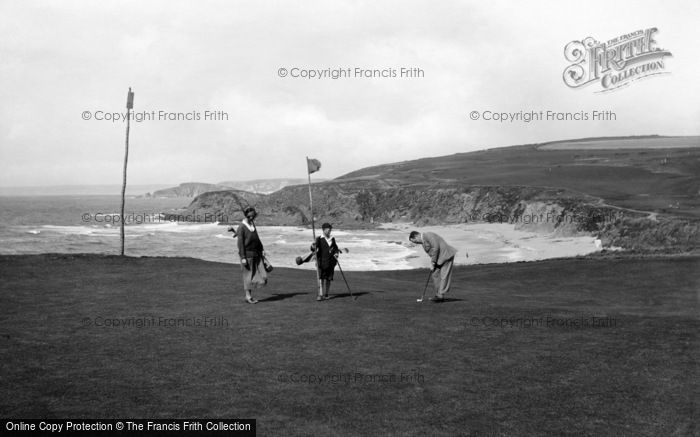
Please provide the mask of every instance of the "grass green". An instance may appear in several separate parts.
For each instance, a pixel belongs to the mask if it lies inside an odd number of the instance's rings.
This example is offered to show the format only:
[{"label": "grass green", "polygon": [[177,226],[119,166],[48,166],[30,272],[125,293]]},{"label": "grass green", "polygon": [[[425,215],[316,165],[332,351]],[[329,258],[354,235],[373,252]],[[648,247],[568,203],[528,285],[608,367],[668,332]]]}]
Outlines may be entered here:
[{"label": "grass green", "polygon": [[[358,300],[350,299],[338,274],[328,302],[316,303],[313,271],[275,269],[268,287],[258,293],[259,305],[244,304],[238,266],[183,258],[127,258],[93,255],[0,256],[0,388],[2,417],[25,418],[257,418],[258,435],[689,435],[696,433],[699,345],[698,292],[700,264],[699,256],[556,259],[540,262],[459,267],[454,272],[451,300],[443,304],[417,303],[427,271],[345,272]],[[103,326],[106,320],[226,318],[221,326]],[[535,326],[522,321],[544,319],[573,322],[593,316],[608,319],[609,327]]]}]

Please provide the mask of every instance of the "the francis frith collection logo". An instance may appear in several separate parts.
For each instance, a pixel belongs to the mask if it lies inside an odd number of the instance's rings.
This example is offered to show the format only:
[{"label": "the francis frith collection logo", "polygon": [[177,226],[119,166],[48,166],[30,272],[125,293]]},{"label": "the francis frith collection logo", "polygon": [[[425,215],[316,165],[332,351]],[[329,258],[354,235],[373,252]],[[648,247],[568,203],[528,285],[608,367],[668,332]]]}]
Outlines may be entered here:
[{"label": "the francis frith collection logo", "polygon": [[655,38],[658,28],[649,28],[618,36],[605,42],[600,42],[591,37],[586,38],[580,41],[572,41],[565,46],[565,56],[567,61],[572,62],[563,72],[563,79],[566,85],[572,88],[578,88],[588,85],[598,83],[601,89],[595,92],[606,92],[624,87],[637,80],[647,77],[667,73],[664,57],[673,55],[669,51],[658,47]]}]

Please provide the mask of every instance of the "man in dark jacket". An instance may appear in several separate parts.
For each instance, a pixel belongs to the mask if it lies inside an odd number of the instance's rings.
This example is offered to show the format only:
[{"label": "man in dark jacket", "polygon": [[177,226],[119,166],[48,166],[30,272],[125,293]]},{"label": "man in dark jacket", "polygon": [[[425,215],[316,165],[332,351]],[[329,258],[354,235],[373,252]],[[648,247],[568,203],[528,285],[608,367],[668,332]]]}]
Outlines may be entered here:
[{"label": "man in dark jacket", "polygon": [[327,300],[332,279],[333,281],[334,271],[340,251],[337,245],[334,237],[331,237],[332,225],[326,222],[322,226],[323,235],[316,238],[316,242],[311,245],[311,251],[315,252],[317,261],[317,267],[322,286],[317,297],[317,301]]}]

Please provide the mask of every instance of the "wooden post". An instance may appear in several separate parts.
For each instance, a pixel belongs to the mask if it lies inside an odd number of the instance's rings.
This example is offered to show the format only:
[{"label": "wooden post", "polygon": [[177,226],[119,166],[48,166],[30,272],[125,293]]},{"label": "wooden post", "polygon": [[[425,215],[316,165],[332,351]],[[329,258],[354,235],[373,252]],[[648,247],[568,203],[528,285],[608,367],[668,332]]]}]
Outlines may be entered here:
[{"label": "wooden post", "polygon": [[127,169],[129,145],[130,115],[133,104],[134,94],[129,86],[127,98],[127,125],[126,130],[125,151],[123,171],[123,181],[121,193],[120,231],[120,240],[121,246],[120,255],[124,257],[125,251],[125,239],[124,220],[125,198],[125,192],[127,180]]}]

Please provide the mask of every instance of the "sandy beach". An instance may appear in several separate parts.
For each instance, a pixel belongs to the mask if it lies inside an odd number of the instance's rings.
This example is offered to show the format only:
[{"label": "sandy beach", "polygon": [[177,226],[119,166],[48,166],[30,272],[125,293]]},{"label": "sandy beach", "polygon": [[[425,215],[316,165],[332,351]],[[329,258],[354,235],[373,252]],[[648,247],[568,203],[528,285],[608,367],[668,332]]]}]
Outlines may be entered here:
[{"label": "sandy beach", "polygon": [[[392,224],[382,224],[380,229],[397,230],[404,231],[406,239],[411,230],[417,230],[421,232],[433,232],[442,236],[449,244],[458,249],[458,253],[455,258],[455,265],[467,265],[503,262],[533,261],[554,258],[572,257],[590,254],[602,250],[596,244],[596,238],[591,236],[564,237],[517,230],[513,224],[483,223],[416,227],[411,224]],[[418,257],[409,259],[412,268],[429,267],[430,263],[421,248],[417,248]],[[469,258],[465,257],[468,252]]]}]

